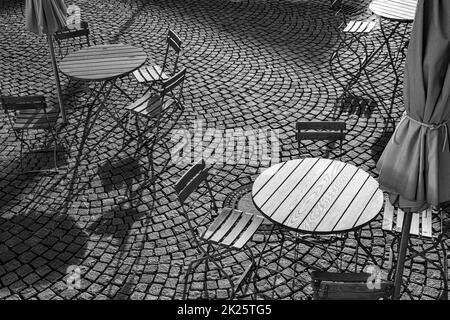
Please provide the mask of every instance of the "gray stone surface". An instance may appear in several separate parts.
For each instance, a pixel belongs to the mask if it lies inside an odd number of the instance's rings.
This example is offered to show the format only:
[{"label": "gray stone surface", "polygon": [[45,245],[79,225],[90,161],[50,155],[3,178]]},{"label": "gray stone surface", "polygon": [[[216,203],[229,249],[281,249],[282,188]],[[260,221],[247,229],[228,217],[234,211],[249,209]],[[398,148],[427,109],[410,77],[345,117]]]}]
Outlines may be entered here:
[{"label": "gray stone surface", "polygon": [[[170,159],[162,144],[158,144],[153,153],[159,178],[153,183],[150,178],[148,150],[136,151],[136,141],[129,141],[113,119],[102,113],[85,142],[82,136],[91,115],[86,105],[87,85],[60,75],[69,123],[58,132],[66,151],[58,159],[61,172],[55,175],[22,174],[19,165],[19,143],[13,134],[4,114],[0,113],[0,299],[181,299],[185,271],[189,262],[198,255],[174,192],[173,185],[189,165],[170,162],[164,170],[161,162]],[[348,127],[342,160],[356,165],[376,176],[375,165],[389,137],[386,131],[386,109],[346,103],[341,107],[342,84],[346,79],[338,69],[336,79],[331,76],[329,59],[338,42],[335,15],[324,0],[176,0],[160,1],[125,0],[99,1],[77,0],[83,19],[90,24],[92,44],[125,43],[142,47],[153,61],[162,62],[168,28],[175,30],[184,42],[180,64],[188,68],[184,94],[184,111],[173,128],[193,131],[194,119],[203,121],[203,129],[268,128],[280,130],[280,161],[299,157],[295,141],[295,122],[299,120],[345,120]],[[3,0],[0,4],[0,89],[2,95],[45,95],[48,105],[56,107],[55,88],[45,39],[25,30],[23,1]],[[211,182],[220,204],[233,190],[254,180],[261,170],[271,165],[270,158],[243,164],[215,164],[211,170]],[[302,272],[297,283],[260,270],[257,282],[258,295],[251,289],[239,298],[309,299],[311,293],[308,272]],[[435,267],[419,261],[407,266],[406,275],[411,282],[410,289],[414,298],[436,299],[442,291],[442,281]],[[207,276],[203,265],[193,273],[189,298],[204,298],[203,286],[205,279],[210,297],[227,298],[230,284],[221,278],[215,266],[211,266]],[[363,234],[365,244],[382,258],[390,238],[381,233],[379,218],[371,224]],[[379,92],[388,92],[392,85],[392,73],[386,66],[386,52],[382,51],[373,66],[373,80]],[[319,247],[301,246],[302,261],[316,267],[329,268],[331,259]],[[284,253],[281,260],[273,250],[262,263],[292,275],[293,252]],[[228,270],[238,274],[248,262],[246,255],[227,256],[221,263]],[[145,89],[130,77],[125,77],[118,82],[133,98],[139,97]],[[126,119],[122,108],[129,101],[114,90],[106,106],[116,109]],[[25,166],[51,166],[51,158],[44,154],[34,157],[26,154]],[[199,223],[209,208],[203,198],[194,208],[193,214]],[[397,120],[403,111],[399,95],[392,111],[392,117]],[[67,284],[73,284],[74,267],[81,274],[80,288],[69,288]],[[255,254],[261,250],[263,236],[259,235],[250,245]],[[373,96],[366,81],[360,81],[354,93],[366,91]],[[379,31],[369,39],[372,46],[379,44],[381,37]],[[174,146],[170,133],[164,138],[170,147]],[[272,250],[278,241],[275,237],[269,242]],[[371,263],[362,257],[360,268]],[[354,58],[348,55],[346,62],[350,67]]]}]

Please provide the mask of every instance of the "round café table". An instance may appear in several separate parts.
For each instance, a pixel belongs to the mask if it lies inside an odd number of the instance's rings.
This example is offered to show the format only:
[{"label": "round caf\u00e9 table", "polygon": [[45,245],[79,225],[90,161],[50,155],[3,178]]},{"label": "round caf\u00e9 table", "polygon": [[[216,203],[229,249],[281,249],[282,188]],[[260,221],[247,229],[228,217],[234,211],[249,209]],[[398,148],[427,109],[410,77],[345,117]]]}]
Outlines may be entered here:
[{"label": "round caf\u00e9 table", "polygon": [[[113,88],[117,89],[130,100],[132,100],[124,90],[117,85],[116,80],[129,74],[139,68],[145,63],[147,56],[143,49],[133,46],[122,44],[109,44],[105,45],[98,45],[84,48],[76,52],[70,54],[63,58],[59,65],[60,71],[67,76],[77,80],[101,83],[99,90],[92,90],[91,95],[95,93],[93,100],[90,104],[92,106],[98,102],[99,106],[93,118],[91,125],[87,131],[83,136],[87,138],[101,111],[104,110],[121,126],[124,131],[128,133],[128,131],[122,123],[114,110],[114,112],[107,107],[106,103]],[[102,100],[99,96],[103,96]],[[86,100],[89,101],[91,97]]]},{"label": "round caf\u00e9 table", "polygon": [[[264,217],[274,223],[271,233],[276,228],[288,231],[315,236],[324,235],[335,235],[353,231],[359,246],[371,259],[376,264],[375,260],[370,251],[361,243],[358,231],[373,220],[379,213],[383,205],[384,198],[377,181],[366,172],[350,164],[334,160],[319,158],[305,158],[285,162],[274,165],[259,175],[252,187],[252,196],[254,204]],[[263,251],[264,252],[270,237],[266,241]],[[283,244],[281,242],[280,255],[283,249]]]},{"label": "round caf\u00e9 table", "polygon": [[258,177],[253,185],[252,192],[253,201],[256,207],[267,219],[280,226],[295,232],[313,234],[331,234],[342,233],[356,230],[371,222],[379,213],[383,205],[384,198],[377,181],[366,172],[350,164],[339,161],[320,158],[306,158],[293,160],[274,165],[265,171]]}]

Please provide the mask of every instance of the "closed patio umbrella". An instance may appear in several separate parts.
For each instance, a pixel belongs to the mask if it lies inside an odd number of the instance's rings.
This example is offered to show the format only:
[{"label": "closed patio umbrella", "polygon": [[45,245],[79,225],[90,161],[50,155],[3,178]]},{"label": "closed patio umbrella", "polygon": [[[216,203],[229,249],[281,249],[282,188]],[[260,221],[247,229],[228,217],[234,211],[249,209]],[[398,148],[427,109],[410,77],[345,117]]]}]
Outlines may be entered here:
[{"label": "closed patio umbrella", "polygon": [[52,35],[57,31],[66,26],[67,10],[63,0],[26,0],[25,14],[26,16],[26,25],[27,29],[39,35],[46,34],[48,39],[50,55],[57,88],[57,93],[59,105],[63,122],[66,123],[66,115],[62,99],[60,82],[52,40]]},{"label": "closed patio umbrella", "polygon": [[[450,0],[419,0],[406,60],[404,84],[404,94],[405,112],[383,153],[377,165],[380,186],[389,193],[391,202],[407,212],[416,212],[421,211],[431,206],[437,206],[450,200],[450,54]],[[394,299],[400,296],[400,289],[412,215],[406,214],[403,224],[396,275]]]}]

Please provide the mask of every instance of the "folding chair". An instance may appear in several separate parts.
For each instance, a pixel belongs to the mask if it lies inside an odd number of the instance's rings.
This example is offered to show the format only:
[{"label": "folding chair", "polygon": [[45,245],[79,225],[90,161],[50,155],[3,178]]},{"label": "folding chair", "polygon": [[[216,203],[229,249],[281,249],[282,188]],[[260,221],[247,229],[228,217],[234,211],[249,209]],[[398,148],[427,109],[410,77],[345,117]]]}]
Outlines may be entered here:
[{"label": "folding chair", "polygon": [[[183,112],[184,108],[182,101],[183,86],[186,75],[186,68],[184,68],[174,75],[162,82],[160,91],[153,93],[148,91],[140,98],[124,108],[129,112],[128,127],[130,124],[132,114],[136,116],[136,126],[138,133],[138,139],[144,138],[142,136],[152,128],[156,131],[153,136],[153,138],[162,136],[158,133],[162,116],[166,114],[168,110],[173,106],[172,111],[169,116],[179,109]],[[143,132],[140,130],[138,121],[140,116],[148,120]],[[154,120],[154,126],[148,126],[149,121]]]},{"label": "folding chair", "polygon": [[[169,79],[170,75],[175,74],[178,70],[178,64],[179,54],[181,50],[181,46],[182,42],[178,35],[173,31],[169,29],[167,37],[167,43],[166,50],[162,66],[158,65],[146,65],[135,71],[133,74],[136,80],[140,83],[144,83],[151,86],[156,83],[159,83],[165,80]],[[168,73],[170,61],[172,61],[172,70]],[[171,50],[173,53],[173,57],[168,56]]]},{"label": "folding chair", "polygon": [[31,144],[26,141],[23,133],[38,130],[42,130],[46,133],[45,137],[47,141],[50,135],[54,140],[53,152],[54,170],[32,170],[23,172],[23,173],[42,172],[57,172],[57,150],[58,140],[56,127],[59,111],[54,109],[48,111],[44,96],[29,96],[19,97],[3,96],[0,98],[4,110],[15,135],[20,142],[20,166],[23,171],[23,146],[25,145],[30,152],[47,152],[52,149],[33,149]]},{"label": "folding chair", "polygon": [[[153,173],[153,151],[157,142],[161,141],[165,146],[169,150],[163,137],[171,130],[184,110],[184,106],[182,101],[183,85],[186,75],[186,68],[184,68],[168,79],[163,81],[161,85],[161,89],[154,94],[148,90],[142,97],[125,107],[129,114],[128,118],[127,131],[133,115],[135,116],[135,124],[137,136],[131,138],[137,138],[137,146],[136,153],[140,151],[144,146],[150,145],[149,152],[151,162],[150,165]],[[173,120],[172,125],[161,125],[163,117]],[[179,111],[178,116],[173,118],[173,115]],[[142,128],[138,122],[143,122]],[[161,132],[163,128],[166,132]]]},{"label": "folding chair", "polygon": [[[361,75],[364,74],[371,90],[376,93],[376,91],[370,79],[370,75],[366,67],[380,49],[369,48],[369,42],[376,31],[381,30],[380,25],[380,18],[367,10],[367,6],[359,7],[364,9],[358,12],[351,11],[350,7],[344,6],[343,1],[337,0],[335,6],[337,8],[338,24],[339,26],[337,31],[338,37],[338,44],[330,57],[329,62],[331,74],[334,80],[343,88],[342,99],[342,106],[349,95],[350,91],[361,79]],[[359,90],[361,91],[362,95],[367,95],[367,91],[360,86]]]},{"label": "folding chair", "polygon": [[70,24],[65,27],[61,30],[57,31],[54,35],[54,39],[55,39],[58,45],[60,58],[64,57],[76,48],[81,48],[84,46],[90,46],[90,38],[89,40],[90,31],[87,22],[82,22],[79,24]]},{"label": "folding chair", "polygon": [[[196,259],[191,261],[186,272],[184,282],[183,298],[185,300],[189,277],[192,272],[201,262],[205,262],[206,270],[208,270],[208,263],[211,262],[216,266],[221,274],[229,281],[231,288],[230,298],[234,299],[236,292],[255,266],[255,261],[252,251],[246,245],[263,221],[263,217],[231,208],[224,208],[219,211],[210,186],[208,180],[208,168],[206,168],[205,162],[201,160],[187,171],[178,181],[174,187],[182,207],[182,213],[188,224],[196,248],[202,255]],[[187,201],[199,187],[203,182],[206,187],[210,202],[210,217],[215,217],[204,232],[199,232],[199,226],[194,224],[191,216],[192,212],[187,208]],[[233,274],[228,274],[219,262],[226,253],[245,251],[251,260],[251,264],[245,268],[245,270],[236,283],[232,279]],[[205,291],[207,281],[205,281]]]},{"label": "folding chair", "polygon": [[[313,142],[322,141],[326,142],[327,152],[326,154],[329,156],[331,151],[329,147],[331,143],[335,142],[339,142],[339,153],[338,158],[340,159],[343,152],[342,148],[345,137],[346,123],[337,121],[310,121],[306,122],[296,122],[297,140],[299,156],[301,156],[304,149],[311,146],[306,144],[305,141],[311,141]],[[311,154],[311,148],[308,148]],[[320,147],[319,150],[323,150]]]},{"label": "folding chair", "polygon": [[[433,265],[440,273],[444,282],[444,289],[440,298],[447,300],[448,296],[448,265],[446,243],[446,234],[449,228],[443,224],[443,210],[434,208],[430,208],[421,212],[407,213],[412,215],[412,219],[410,231],[410,238],[420,239],[425,243],[431,244],[427,249],[420,251],[415,248],[411,241],[408,247],[409,251],[413,254],[407,259],[411,261],[417,257],[421,257],[426,261]],[[396,267],[392,265],[394,260],[394,246],[400,239],[405,212],[402,209],[393,207],[386,194],[382,226],[382,230],[394,236],[394,241],[391,242],[389,253],[389,276],[391,279]],[[431,251],[436,250],[440,258],[440,254],[437,248],[440,246],[443,253],[438,265],[435,261],[428,259],[427,254]],[[412,299],[412,296],[406,288],[406,290]]]}]

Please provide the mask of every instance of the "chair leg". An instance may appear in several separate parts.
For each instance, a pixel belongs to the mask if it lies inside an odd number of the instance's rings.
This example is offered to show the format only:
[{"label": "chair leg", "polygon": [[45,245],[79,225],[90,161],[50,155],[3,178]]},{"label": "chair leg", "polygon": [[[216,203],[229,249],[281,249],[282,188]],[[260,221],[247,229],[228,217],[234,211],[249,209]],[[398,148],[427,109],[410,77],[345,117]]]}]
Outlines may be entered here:
[{"label": "chair leg", "polygon": [[185,274],[184,284],[183,293],[182,299],[185,300],[186,298],[186,293],[188,281],[189,276],[191,273],[193,269],[195,264],[200,264],[203,260],[207,259],[207,256],[203,256],[199,258],[192,261],[191,261]]}]

